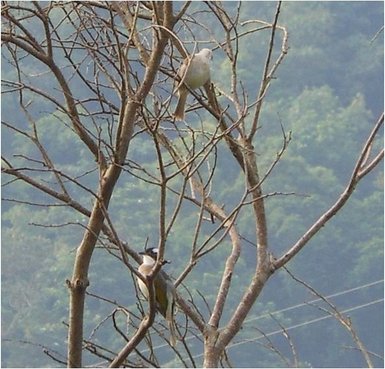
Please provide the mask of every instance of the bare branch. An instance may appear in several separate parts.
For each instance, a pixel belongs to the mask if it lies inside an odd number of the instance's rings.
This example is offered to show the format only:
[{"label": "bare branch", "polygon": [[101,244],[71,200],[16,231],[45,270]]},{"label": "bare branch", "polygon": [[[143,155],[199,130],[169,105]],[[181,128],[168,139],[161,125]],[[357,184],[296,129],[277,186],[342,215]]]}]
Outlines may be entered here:
[{"label": "bare branch", "polygon": [[[273,76],[273,74],[287,52],[287,35],[285,32],[284,36],[281,53],[274,65],[270,70],[271,59],[274,45],[275,37],[275,33],[277,28],[277,24],[281,6],[281,1],[278,1],[276,10],[273,22],[271,26],[271,37],[270,39],[269,48],[266,59],[264,69],[262,80],[257,99],[257,102],[250,132],[248,136],[248,140],[251,141],[256,133],[258,126],[259,118],[262,106],[263,100],[271,80]],[[284,29],[280,27],[282,29],[285,31]]]},{"label": "bare branch", "polygon": [[327,311],[325,308],[318,307],[324,311],[326,311],[341,323],[341,325],[347,329],[351,335],[358,348],[362,354],[369,368],[373,368],[373,364],[369,354],[362,342],[359,338],[357,333],[353,326],[350,318],[345,316],[325,297],[308,284],[296,277],[285,267],[284,268],[291,278],[298,282],[304,286],[308,289],[316,296],[321,300],[325,302],[331,309],[331,311]]},{"label": "bare branch", "polygon": [[[372,170],[375,166],[370,164],[366,169],[361,168],[366,154],[372,145],[384,121],[384,115],[383,113],[376,123],[366,141],[359,157],[357,160],[350,179],[345,189],[335,203],[323,214],[320,217],[286,253],[274,262],[274,270],[278,269],[282,267],[298,253],[321,228],[342,208],[353,193],[354,190],[359,181]],[[383,149],[376,157],[374,162],[378,163],[383,157]]]}]

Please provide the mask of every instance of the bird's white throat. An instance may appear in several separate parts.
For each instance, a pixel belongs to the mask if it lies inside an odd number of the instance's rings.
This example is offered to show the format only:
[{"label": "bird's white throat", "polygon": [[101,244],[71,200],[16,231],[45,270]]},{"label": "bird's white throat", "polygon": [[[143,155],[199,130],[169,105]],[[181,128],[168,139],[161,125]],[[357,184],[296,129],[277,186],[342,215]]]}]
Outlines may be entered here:
[{"label": "bird's white throat", "polygon": [[143,255],[143,264],[146,265],[153,265],[155,264],[155,260],[151,257],[147,255]]}]

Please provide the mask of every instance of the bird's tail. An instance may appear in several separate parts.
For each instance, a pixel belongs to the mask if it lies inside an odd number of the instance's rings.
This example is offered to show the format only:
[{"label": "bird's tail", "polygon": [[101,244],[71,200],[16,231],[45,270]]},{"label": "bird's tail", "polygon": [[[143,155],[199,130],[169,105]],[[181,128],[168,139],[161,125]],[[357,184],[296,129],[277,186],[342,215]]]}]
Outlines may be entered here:
[{"label": "bird's tail", "polygon": [[168,304],[165,317],[167,321],[170,334],[170,346],[175,347],[177,342],[175,322],[174,318],[175,302],[175,295],[173,289],[172,291],[168,291],[168,299],[171,303]]},{"label": "bird's tail", "polygon": [[177,106],[174,113],[174,116],[176,120],[184,120],[185,114],[185,106],[188,93],[188,92],[181,88],[179,91],[179,96]]},{"label": "bird's tail", "polygon": [[168,321],[168,325],[170,333],[170,345],[173,347],[175,347],[177,342],[176,339],[176,329],[174,320],[173,319],[170,321]]}]

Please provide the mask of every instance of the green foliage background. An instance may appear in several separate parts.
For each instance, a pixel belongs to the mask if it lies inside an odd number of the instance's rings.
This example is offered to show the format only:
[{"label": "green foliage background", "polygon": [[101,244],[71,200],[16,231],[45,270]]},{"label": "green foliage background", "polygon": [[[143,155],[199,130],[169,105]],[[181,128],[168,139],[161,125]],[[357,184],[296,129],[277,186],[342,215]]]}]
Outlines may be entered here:
[{"label": "green foliage background", "polygon": [[[281,123],[292,135],[292,141],[282,160],[264,185],[264,192],[294,192],[303,196],[275,196],[266,200],[270,246],[274,254],[279,255],[289,246],[335,201],[348,179],[364,140],[383,108],[383,33],[372,39],[383,23],[383,2],[283,2],[280,23],[288,28],[290,50],[267,95],[256,143],[262,174],[269,167],[282,143]],[[87,219],[64,207],[34,207],[3,200],[2,208],[2,367],[46,367],[59,365],[43,354],[41,344],[63,355],[66,351],[66,323],[68,314],[68,298],[65,279],[70,277],[76,248],[80,241]],[[293,273],[326,295],[383,280],[383,170],[378,168],[358,186],[352,199],[324,230],[287,266]],[[279,326],[266,314],[293,306],[301,306],[274,315],[286,327],[305,324],[289,331],[297,348],[301,365],[323,367],[360,367],[364,365],[360,353],[343,347],[353,345],[352,340],[333,319],[310,322],[323,314],[315,308],[301,303],[314,297],[282,271],[269,281],[229,354],[235,367],[266,367],[285,366],[278,356],[263,346],[264,339],[256,340],[261,330],[266,333],[279,330]],[[158,195],[152,188],[128,175],[123,175],[112,199],[110,213],[121,238],[141,250],[147,237],[157,242]],[[94,169],[92,158],[76,140],[72,131],[58,122],[43,103],[35,113],[44,144],[61,168],[76,175]],[[120,262],[100,248],[95,251],[90,272],[90,292],[105,296],[135,310],[136,304],[130,275]],[[268,33],[260,32],[251,37],[241,38],[239,78],[249,91],[257,91],[268,41]],[[198,304],[204,306],[196,291],[201,291],[209,304],[213,303],[220,280],[223,258],[227,256],[226,241],[190,275],[186,282]],[[183,270],[178,261],[187,262],[198,210],[187,203],[168,241],[167,258],[173,260],[167,271],[175,277]],[[213,196],[218,203],[235,204],[243,190],[243,181],[233,160],[223,147],[219,147],[218,170],[214,180]],[[362,340],[370,351],[383,355],[383,302],[349,312]],[[226,306],[225,317],[230,315],[249,280],[255,262],[254,247],[245,241],[231,292],[231,299]],[[383,298],[382,283],[336,297],[333,301],[342,311]],[[86,337],[111,312],[113,307],[89,297],[86,308]],[[137,135],[130,148],[129,157],[150,167],[155,165],[152,142],[143,135]],[[30,143],[3,128],[2,133],[2,150],[6,156],[15,152],[31,156],[37,153]],[[3,187],[2,197],[53,203],[48,197],[19,182]],[[243,2],[241,20],[253,18],[271,20],[276,6],[274,2]],[[222,89],[229,90],[228,65],[221,51],[215,53],[212,79]],[[28,125],[11,96],[5,95],[2,102],[3,121],[15,120],[24,128]],[[96,334],[97,341],[119,351],[123,341],[107,323]],[[238,227],[245,238],[255,243],[251,217],[245,211],[238,220]],[[280,333],[269,337],[290,359],[290,347]],[[165,365],[180,365],[165,348],[158,351]],[[4,55],[2,67],[3,78],[14,79],[13,71]],[[210,20],[210,14],[198,12],[204,8],[203,2],[192,5],[203,22]],[[97,185],[97,173],[91,172],[83,181],[92,188]],[[38,63],[24,63],[27,72],[41,71]],[[201,363],[201,346],[194,344],[197,363]],[[235,13],[235,3],[225,2],[225,8]],[[84,192],[82,205],[90,207],[89,196]],[[373,357],[375,366],[383,367],[383,360]],[[42,227],[38,224],[52,225],[67,224],[63,227]],[[86,365],[95,362],[86,355]],[[53,88],[46,77],[46,88]],[[3,176],[3,184],[11,179]],[[248,338],[249,342],[235,345]]]}]

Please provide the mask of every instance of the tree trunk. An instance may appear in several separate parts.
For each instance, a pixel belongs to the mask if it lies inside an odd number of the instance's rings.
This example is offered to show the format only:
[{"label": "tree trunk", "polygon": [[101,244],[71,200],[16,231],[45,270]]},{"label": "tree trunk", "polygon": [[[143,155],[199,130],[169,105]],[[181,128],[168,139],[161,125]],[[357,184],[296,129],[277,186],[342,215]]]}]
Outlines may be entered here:
[{"label": "tree trunk", "polygon": [[205,346],[204,360],[203,367],[206,368],[218,368],[219,360],[220,355],[219,354],[217,350],[213,347],[207,348],[209,347]]},{"label": "tree trunk", "polygon": [[204,337],[205,337],[204,342],[204,359],[203,368],[217,368],[218,366],[220,357],[223,351],[223,349],[218,346],[218,338],[219,334],[217,328],[209,325],[207,325],[205,330]]},{"label": "tree trunk", "polygon": [[71,345],[68,345],[68,360],[67,367],[82,367],[82,350],[77,348],[82,347],[83,333],[83,320],[85,296],[85,292],[88,285],[89,284],[87,279],[80,280],[79,278],[74,281],[67,280],[67,284],[70,290],[70,302],[69,325],[69,331],[68,336],[73,338],[71,340]]},{"label": "tree trunk", "polygon": [[[67,367],[82,367],[83,324],[84,306],[85,296],[86,290],[89,284],[88,273],[90,263],[94,248],[104,222],[104,215],[98,200],[96,200],[92,213],[87,226],[87,230],[78,248],[75,259],[73,273],[71,281],[66,280],[70,291],[69,331],[68,334],[68,358]],[[101,198],[105,199],[105,206],[107,209],[113,188],[120,174],[120,170],[117,166],[115,170],[110,169],[108,178],[110,182],[100,189]]]}]

